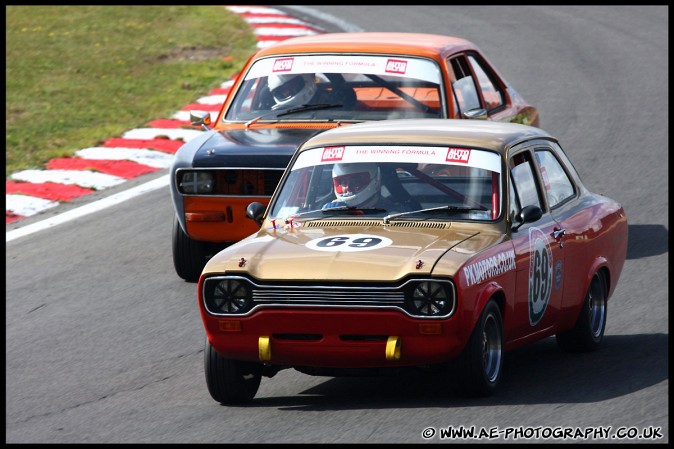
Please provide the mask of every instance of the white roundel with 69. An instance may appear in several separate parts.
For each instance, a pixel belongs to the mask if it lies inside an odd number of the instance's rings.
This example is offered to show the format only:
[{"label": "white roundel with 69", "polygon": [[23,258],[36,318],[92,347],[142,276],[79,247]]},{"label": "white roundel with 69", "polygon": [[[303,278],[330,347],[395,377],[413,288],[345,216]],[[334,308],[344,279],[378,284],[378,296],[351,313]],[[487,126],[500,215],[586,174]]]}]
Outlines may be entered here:
[{"label": "white roundel with 69", "polygon": [[533,227],[529,229],[530,260],[528,289],[529,319],[531,326],[536,325],[542,318],[549,302],[552,288],[553,268],[553,261],[552,252],[549,245],[547,237],[540,229]]},{"label": "white roundel with 69", "polygon": [[312,240],[306,243],[307,248],[318,251],[337,252],[348,252],[367,251],[382,248],[392,244],[392,240],[388,238],[374,235],[362,234],[348,234],[320,238]]}]

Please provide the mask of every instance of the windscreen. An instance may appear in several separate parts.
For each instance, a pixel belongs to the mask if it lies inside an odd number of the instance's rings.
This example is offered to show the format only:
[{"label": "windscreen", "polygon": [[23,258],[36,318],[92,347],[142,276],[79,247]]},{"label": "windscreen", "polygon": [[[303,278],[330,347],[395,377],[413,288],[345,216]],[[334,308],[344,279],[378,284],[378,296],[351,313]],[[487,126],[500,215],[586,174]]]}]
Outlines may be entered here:
[{"label": "windscreen", "polygon": [[362,121],[401,118],[445,118],[444,95],[440,69],[434,61],[426,59],[363,55],[339,55],[329,54],[267,58],[256,61],[244,76],[244,79],[224,117],[224,121],[268,120],[273,121],[324,120]]},{"label": "windscreen", "polygon": [[497,153],[473,148],[455,147],[391,145],[387,146],[347,146],[321,147],[303,151],[289,169],[288,174],[271,205],[269,218],[276,220],[294,218],[316,219],[331,215],[338,215],[356,219],[362,217],[392,217],[411,220],[467,220],[490,221],[498,219],[502,211],[501,158]]}]

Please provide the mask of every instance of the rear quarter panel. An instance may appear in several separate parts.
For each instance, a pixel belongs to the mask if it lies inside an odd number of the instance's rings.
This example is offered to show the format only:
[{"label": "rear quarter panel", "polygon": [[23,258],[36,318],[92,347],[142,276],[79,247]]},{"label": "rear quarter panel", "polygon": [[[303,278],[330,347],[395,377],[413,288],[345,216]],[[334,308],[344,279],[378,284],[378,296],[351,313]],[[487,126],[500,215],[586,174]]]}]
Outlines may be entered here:
[{"label": "rear quarter panel", "polygon": [[565,329],[573,326],[579,313],[594,273],[600,269],[607,270],[608,296],[612,294],[620,277],[626,256],[628,236],[628,226],[626,213],[619,203],[597,194],[585,193],[576,204],[563,207],[554,213],[556,219],[566,232],[564,239],[565,262],[564,283],[564,297],[560,327]]}]

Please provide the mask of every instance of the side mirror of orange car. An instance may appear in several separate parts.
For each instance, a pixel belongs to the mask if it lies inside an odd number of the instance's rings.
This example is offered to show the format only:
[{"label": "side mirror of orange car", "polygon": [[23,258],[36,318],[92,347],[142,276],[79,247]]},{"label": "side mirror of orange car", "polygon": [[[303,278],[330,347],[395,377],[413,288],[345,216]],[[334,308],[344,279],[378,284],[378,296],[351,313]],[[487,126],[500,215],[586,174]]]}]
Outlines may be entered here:
[{"label": "side mirror of orange car", "polygon": [[190,111],[190,121],[193,126],[200,126],[206,131],[210,130],[211,120],[211,116],[209,112],[205,111]]},{"label": "side mirror of orange car", "polygon": [[488,115],[487,110],[482,108],[477,108],[479,109],[474,109],[467,111],[463,113],[463,117],[466,119],[471,119],[486,120],[488,119]]},{"label": "side mirror of orange car", "polygon": [[536,221],[541,218],[543,213],[541,208],[538,206],[530,205],[525,207],[518,213],[516,217],[519,223],[512,226],[512,231],[514,232],[518,230],[523,224]]},{"label": "side mirror of orange car", "polygon": [[253,219],[260,227],[262,224],[263,218],[266,208],[266,206],[261,203],[257,202],[253,202],[248,205],[246,209],[246,217]]}]

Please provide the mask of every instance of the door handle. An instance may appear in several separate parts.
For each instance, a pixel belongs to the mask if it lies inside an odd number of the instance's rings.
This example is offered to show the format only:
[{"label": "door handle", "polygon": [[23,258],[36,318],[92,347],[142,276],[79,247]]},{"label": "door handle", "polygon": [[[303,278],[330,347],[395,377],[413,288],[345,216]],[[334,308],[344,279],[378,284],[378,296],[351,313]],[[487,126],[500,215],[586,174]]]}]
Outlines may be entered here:
[{"label": "door handle", "polygon": [[552,234],[554,238],[554,239],[559,241],[560,248],[564,248],[564,243],[562,239],[562,238],[565,234],[565,230],[563,229],[559,229],[555,228]]}]

